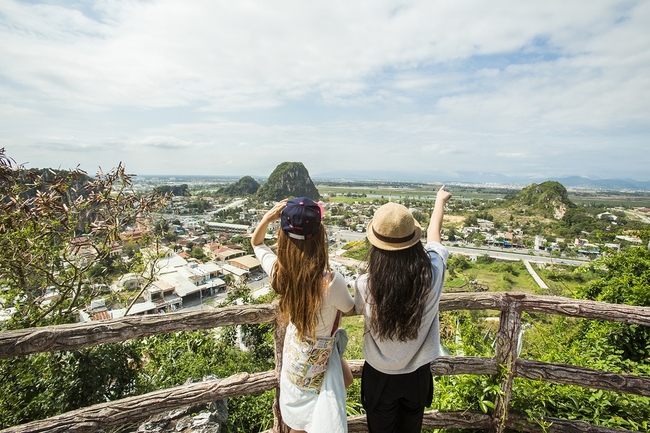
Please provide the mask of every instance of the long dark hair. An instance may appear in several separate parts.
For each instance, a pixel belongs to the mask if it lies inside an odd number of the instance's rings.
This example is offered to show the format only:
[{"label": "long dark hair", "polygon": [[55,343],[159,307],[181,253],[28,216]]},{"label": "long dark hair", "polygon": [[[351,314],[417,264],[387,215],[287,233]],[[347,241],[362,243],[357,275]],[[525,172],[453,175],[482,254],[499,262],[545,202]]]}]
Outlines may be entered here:
[{"label": "long dark hair", "polygon": [[432,279],[432,267],[431,262],[422,244],[418,243],[404,250],[392,251],[384,250],[371,246],[368,255],[368,288],[370,296],[371,318],[369,326],[372,333],[376,335],[380,340],[392,340],[407,341],[417,337],[425,305],[431,289]]},{"label": "long dark hair", "polygon": [[279,308],[281,317],[285,322],[289,320],[295,325],[299,338],[308,337],[315,338],[317,315],[322,303],[324,282],[324,271],[330,271],[328,251],[325,229],[322,225],[319,231],[309,240],[299,240],[291,238],[280,229],[278,236],[277,260],[272,275],[272,285],[274,289],[280,296]]}]

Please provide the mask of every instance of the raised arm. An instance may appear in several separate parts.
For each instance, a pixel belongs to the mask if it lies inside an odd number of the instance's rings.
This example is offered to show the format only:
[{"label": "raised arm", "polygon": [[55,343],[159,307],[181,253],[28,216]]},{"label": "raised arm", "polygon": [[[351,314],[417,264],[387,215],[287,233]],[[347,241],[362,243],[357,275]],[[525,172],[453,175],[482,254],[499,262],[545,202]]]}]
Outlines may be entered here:
[{"label": "raised arm", "polygon": [[437,193],[437,194],[435,203],[427,233],[427,242],[433,242],[431,241],[441,242],[441,231],[444,212],[444,205],[452,196],[450,192],[445,191],[445,187],[443,184]]},{"label": "raised arm", "polygon": [[288,200],[284,199],[276,204],[263,216],[260,222],[254,231],[251,240],[251,246],[254,247],[263,244],[267,229],[270,223],[279,219],[284,208]]}]

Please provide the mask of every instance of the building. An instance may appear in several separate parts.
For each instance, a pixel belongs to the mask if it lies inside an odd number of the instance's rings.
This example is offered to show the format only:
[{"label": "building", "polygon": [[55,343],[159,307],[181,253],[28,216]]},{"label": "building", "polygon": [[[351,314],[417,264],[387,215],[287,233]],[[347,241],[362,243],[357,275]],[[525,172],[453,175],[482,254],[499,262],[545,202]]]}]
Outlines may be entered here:
[{"label": "building", "polygon": [[249,234],[252,228],[248,225],[234,224],[230,223],[210,222],[205,222],[205,227],[212,231],[222,232],[230,234]]},{"label": "building", "polygon": [[240,257],[234,258],[227,261],[228,264],[248,271],[249,272],[255,272],[261,270],[261,264],[259,260],[253,255],[246,255]]}]

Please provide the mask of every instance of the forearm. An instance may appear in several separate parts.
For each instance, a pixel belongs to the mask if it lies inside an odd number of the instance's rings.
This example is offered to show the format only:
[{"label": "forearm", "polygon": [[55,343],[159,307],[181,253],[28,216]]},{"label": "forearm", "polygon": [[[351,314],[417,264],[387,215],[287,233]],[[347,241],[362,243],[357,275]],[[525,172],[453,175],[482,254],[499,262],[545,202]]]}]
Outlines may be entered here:
[{"label": "forearm", "polygon": [[274,205],[262,218],[259,224],[254,231],[251,240],[252,248],[263,244],[267,230],[269,224],[274,221],[279,220],[282,211],[286,205],[288,199],[284,199]]},{"label": "forearm", "polygon": [[441,232],[442,224],[444,213],[444,202],[441,200],[436,200],[432,213],[430,223],[427,232],[427,242],[441,242]]},{"label": "forearm", "polygon": [[251,244],[253,248],[264,243],[264,241],[269,223],[271,222],[266,219],[267,218],[263,218],[255,229],[251,238]]}]

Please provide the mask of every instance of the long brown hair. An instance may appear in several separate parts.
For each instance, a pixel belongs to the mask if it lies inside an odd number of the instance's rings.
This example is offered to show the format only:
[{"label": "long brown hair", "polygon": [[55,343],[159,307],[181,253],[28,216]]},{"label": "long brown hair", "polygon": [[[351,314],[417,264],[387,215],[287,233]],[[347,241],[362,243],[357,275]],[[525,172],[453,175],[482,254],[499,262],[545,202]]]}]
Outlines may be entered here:
[{"label": "long brown hair", "polygon": [[272,285],[274,289],[280,296],[280,318],[285,321],[290,320],[295,326],[300,338],[307,336],[315,338],[317,319],[317,314],[322,304],[324,280],[324,271],[330,270],[328,251],[325,229],[321,224],[320,231],[310,239],[304,240],[292,239],[280,229],[278,237],[277,259],[272,275]]},{"label": "long brown hair", "polygon": [[430,259],[422,244],[418,243],[404,250],[392,251],[382,250],[371,245],[368,255],[368,288],[370,296],[371,318],[369,325],[371,331],[381,340],[392,340],[407,341],[417,337],[425,305],[431,289],[433,271]]}]

